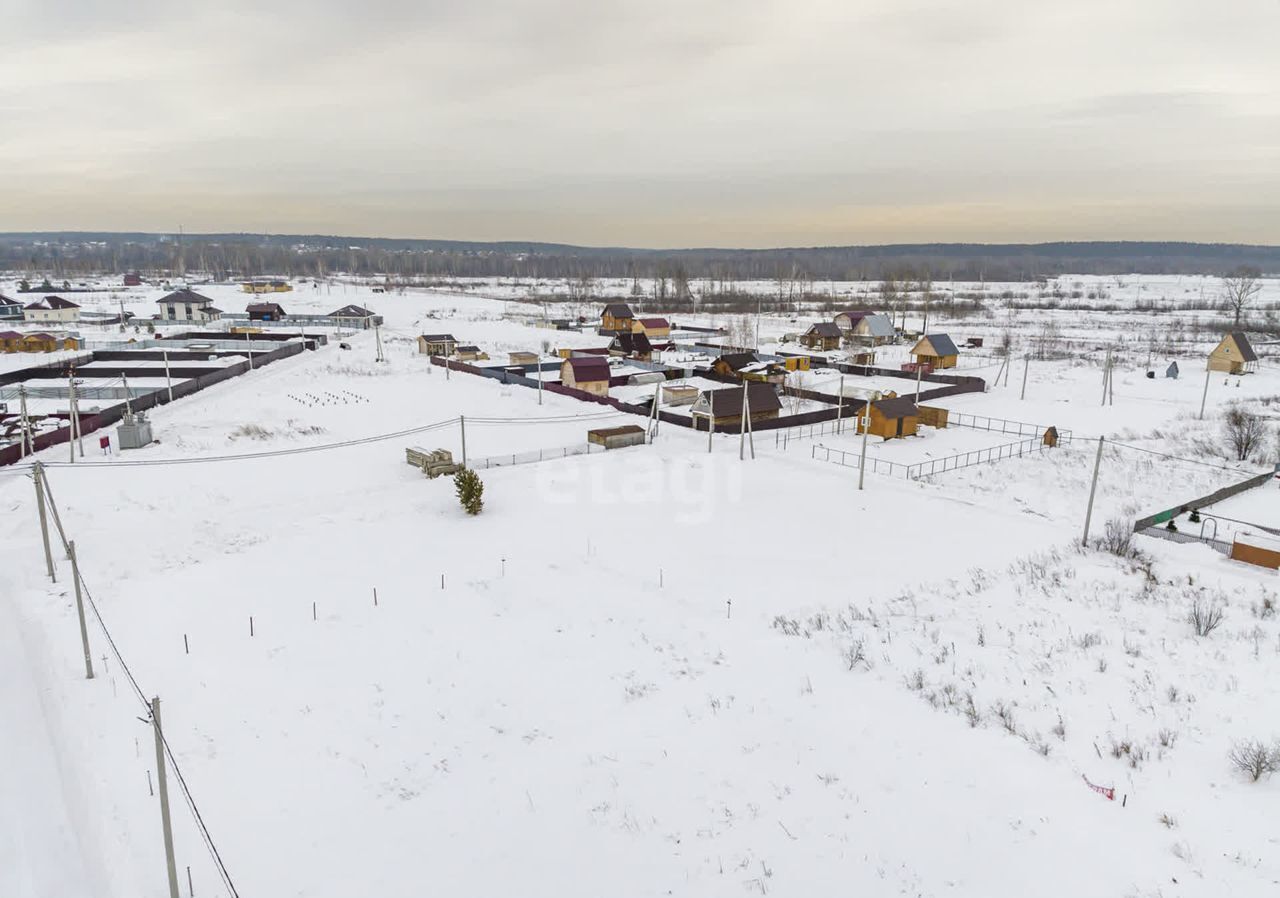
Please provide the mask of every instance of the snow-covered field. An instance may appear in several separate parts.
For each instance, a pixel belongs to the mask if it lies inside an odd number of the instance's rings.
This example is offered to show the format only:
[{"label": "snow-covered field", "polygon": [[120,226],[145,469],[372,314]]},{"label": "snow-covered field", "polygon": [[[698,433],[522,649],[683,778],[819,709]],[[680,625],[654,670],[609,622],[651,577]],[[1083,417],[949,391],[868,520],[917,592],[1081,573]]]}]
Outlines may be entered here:
[{"label": "snow-covered field", "polygon": [[[739,462],[737,439],[664,426],[651,445],[484,471],[485,511],[464,516],[448,479],[428,480],[404,463],[405,446],[442,447],[471,458],[581,445],[589,428],[638,421],[604,407],[434,367],[416,353],[416,334],[448,332],[491,353],[601,344],[599,336],[537,329],[504,317],[506,301],[438,292],[377,294],[341,283],[277,297],[289,311],[322,313],[354,301],[384,315],[382,365],[370,331],[234,379],[152,412],[157,446],[69,467],[63,445],[42,453],[51,489],[93,599],[144,697],[161,696],[166,736],[239,895],[532,896],[664,895],[1269,896],[1280,890],[1280,776],[1249,782],[1227,760],[1237,740],[1280,738],[1280,634],[1275,572],[1234,563],[1208,548],[1136,537],[1137,557],[1079,548],[1098,438],[1106,437],[1091,531],[1162,509],[1266,469],[1275,458],[1280,369],[1266,346],[1259,374],[1211,380],[1206,418],[1198,419],[1204,370],[1185,356],[1180,380],[1146,379],[1146,349],[1119,354],[1113,404],[1101,405],[1101,355],[1031,362],[1023,400],[1020,365],[989,391],[934,402],[953,411],[1073,429],[1070,447],[915,481],[868,475],[810,458],[811,440],[756,436],[757,459]],[[85,680],[69,565],[55,543],[58,583],[46,579],[30,471],[0,467],[0,752],[9,762],[0,804],[0,897],[130,896],[166,893],[152,737],[141,702],[91,614],[89,633],[97,678]],[[171,774],[178,876],[198,896],[227,894]],[[1011,441],[1014,436],[955,427],[870,447],[902,461]],[[1267,417],[1268,439],[1247,463],[1235,461],[1221,434],[1226,400],[1241,400]],[[1280,492],[1269,486],[1234,500],[1243,519],[1274,523]],[[1129,311],[1059,314],[1104,341]],[[1194,604],[1225,609],[1221,627],[1198,638],[1186,618]],[[1195,280],[1143,280],[1142,295],[1195,296]],[[129,309],[149,314],[159,291],[122,291]],[[239,309],[233,287],[199,287],[226,310]],[[796,326],[780,316],[761,323],[771,340]],[[862,440],[850,433],[818,439],[852,451]],[[1111,802],[1084,780],[1116,791]]]}]

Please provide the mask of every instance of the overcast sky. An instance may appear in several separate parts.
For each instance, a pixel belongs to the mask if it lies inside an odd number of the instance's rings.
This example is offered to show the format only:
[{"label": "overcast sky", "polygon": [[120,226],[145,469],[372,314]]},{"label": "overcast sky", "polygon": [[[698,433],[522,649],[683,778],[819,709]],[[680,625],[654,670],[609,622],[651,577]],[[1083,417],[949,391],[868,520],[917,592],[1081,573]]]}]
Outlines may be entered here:
[{"label": "overcast sky", "polygon": [[283,0],[195,4],[139,0],[4,0],[0,44],[0,230],[74,229],[298,232],[467,239],[524,239],[635,246],[759,246],[940,241],[1030,241],[1060,239],[1177,239],[1280,243],[1280,6],[1278,0],[565,0]]}]

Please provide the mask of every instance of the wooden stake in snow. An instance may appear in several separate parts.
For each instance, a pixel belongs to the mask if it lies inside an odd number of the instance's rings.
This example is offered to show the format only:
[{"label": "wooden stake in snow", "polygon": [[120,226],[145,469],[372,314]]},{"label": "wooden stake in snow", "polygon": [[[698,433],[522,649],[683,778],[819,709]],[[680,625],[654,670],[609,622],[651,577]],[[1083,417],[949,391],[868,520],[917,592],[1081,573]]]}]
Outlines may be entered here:
[{"label": "wooden stake in snow", "polygon": [[731,619],[731,614],[732,600],[728,598],[727,603],[727,619]]},{"label": "wooden stake in snow", "polygon": [[254,635],[254,619],[251,614],[249,617],[249,624],[250,636],[253,637]]},{"label": "wooden stake in snow", "polygon": [[183,640],[184,638],[184,648],[185,654],[189,654],[189,646],[188,635],[184,633]]},{"label": "wooden stake in snow", "polygon": [[317,612],[316,603],[314,600],[312,604],[313,617],[313,621],[317,621]]},{"label": "wooden stake in snow", "polygon": [[378,605],[378,599],[377,590],[375,586],[373,589],[373,603],[376,608]]}]

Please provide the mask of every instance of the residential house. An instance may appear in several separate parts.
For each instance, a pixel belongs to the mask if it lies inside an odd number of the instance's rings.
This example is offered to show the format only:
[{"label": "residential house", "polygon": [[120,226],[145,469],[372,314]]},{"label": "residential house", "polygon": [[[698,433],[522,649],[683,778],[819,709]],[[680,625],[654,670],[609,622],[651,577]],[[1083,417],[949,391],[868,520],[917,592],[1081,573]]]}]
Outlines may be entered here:
[{"label": "residential house", "polygon": [[652,356],[652,347],[648,337],[642,332],[620,332],[615,334],[608,348],[609,354],[644,361],[650,361]]},{"label": "residential house", "polygon": [[142,286],[143,282],[141,275],[135,272],[133,273],[128,273],[123,276],[123,286],[130,287]]},{"label": "residential house", "polygon": [[706,430],[708,419],[714,420],[715,427],[738,426],[742,419],[745,400],[749,418],[753,422],[777,418],[782,407],[781,401],[773,384],[752,382],[737,386],[703,392],[694,403],[690,411],[696,429]]},{"label": "residential house", "polygon": [[932,334],[923,336],[909,352],[915,357],[916,364],[922,364],[930,366],[934,370],[952,368],[956,367],[958,358],[958,349],[950,337],[945,334]]},{"label": "residential house", "polygon": [[482,351],[478,346],[472,345],[458,345],[453,353],[453,357],[459,361],[468,362],[489,359],[488,355]]},{"label": "residential house", "polygon": [[74,322],[79,320],[80,307],[75,303],[57,296],[48,296],[25,306],[23,312],[24,320],[28,322],[41,323],[61,323]]},{"label": "residential house", "polygon": [[[904,397],[879,399],[872,402],[869,415],[870,423],[866,432],[888,439],[899,438],[916,434],[919,426],[919,410],[911,399]],[[861,433],[863,429],[861,414],[857,419],[857,432]]]},{"label": "residential house", "polygon": [[747,352],[724,353],[712,362],[712,370],[718,374],[725,376],[739,377],[741,369],[758,361],[754,353]]},{"label": "residential house", "polygon": [[242,283],[242,290],[247,293],[257,294],[287,292],[291,292],[294,288],[287,281],[275,279],[277,280],[255,280]]},{"label": "residential house", "polygon": [[659,317],[635,318],[632,323],[632,333],[642,333],[652,341],[657,340],[669,340],[671,331],[671,325],[667,319]]},{"label": "residential house", "polygon": [[848,310],[839,313],[834,316],[833,322],[843,334],[852,335],[855,328],[860,321],[872,313],[864,310]]},{"label": "residential house", "polygon": [[23,304],[0,293],[0,322],[13,321],[21,321],[24,317]]},{"label": "residential house", "polygon": [[156,301],[159,307],[158,319],[166,321],[187,321],[200,323],[219,320],[222,314],[213,304],[213,300],[186,287],[170,293]]},{"label": "residential house", "polygon": [[602,310],[600,332],[603,334],[632,331],[635,318],[634,314],[628,305],[624,303],[609,303]]},{"label": "residential house", "polygon": [[431,335],[420,335],[417,339],[419,353],[437,356],[451,356],[459,343],[451,334],[433,334]]},{"label": "residential house", "polygon": [[610,367],[606,359],[601,356],[577,356],[564,360],[561,365],[561,381],[564,386],[584,391],[599,396],[607,396],[611,374]]},{"label": "residential house", "polygon": [[1208,370],[1240,375],[1257,371],[1258,365],[1258,358],[1244,332],[1234,331],[1225,335],[1208,357]]},{"label": "residential house", "polygon": [[848,329],[842,327],[841,331],[846,343],[873,347],[892,342],[895,337],[895,329],[889,317],[880,313],[864,313],[855,320],[850,320]]},{"label": "residential house", "polygon": [[780,385],[786,382],[788,369],[786,365],[771,361],[759,361],[740,368],[738,375],[744,380],[766,382]]},{"label": "residential house", "polygon": [[842,334],[840,328],[833,322],[820,322],[812,325],[801,335],[800,342],[806,347],[823,351],[837,349],[839,348]]},{"label": "residential house", "polygon": [[267,321],[281,321],[287,316],[285,311],[278,303],[251,303],[246,308],[250,320]]},{"label": "residential house", "polygon": [[21,334],[12,331],[0,332],[0,350],[7,353],[18,352],[30,353],[37,352],[53,352],[63,350],[75,350],[80,348],[81,340],[77,335],[64,333],[33,333]]},{"label": "residential house", "polygon": [[327,317],[337,319],[343,324],[355,328],[368,329],[382,324],[382,317],[367,309],[357,305],[351,304],[329,313]]},{"label": "residential house", "polygon": [[14,331],[0,331],[0,352],[9,353],[19,351],[19,344],[23,337],[21,333]]}]

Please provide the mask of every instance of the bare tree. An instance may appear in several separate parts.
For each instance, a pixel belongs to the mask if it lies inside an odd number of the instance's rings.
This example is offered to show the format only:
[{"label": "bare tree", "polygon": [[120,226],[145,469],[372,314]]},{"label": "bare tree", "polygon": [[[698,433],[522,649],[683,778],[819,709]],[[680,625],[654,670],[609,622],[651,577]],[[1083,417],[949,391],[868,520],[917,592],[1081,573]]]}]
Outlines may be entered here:
[{"label": "bare tree", "polygon": [[1266,436],[1266,427],[1262,417],[1237,405],[1233,405],[1227,409],[1224,419],[1223,432],[1229,445],[1235,454],[1237,460],[1245,462],[1256,449],[1260,449]]},{"label": "bare tree", "polygon": [[1256,269],[1240,268],[1231,275],[1223,278],[1223,301],[1225,306],[1233,315],[1233,326],[1239,326],[1242,316],[1261,289],[1260,274]]},{"label": "bare tree", "polygon": [[1245,740],[1235,744],[1229,752],[1228,759],[1233,768],[1245,775],[1253,782],[1257,782],[1262,776],[1280,769],[1280,745],[1270,748],[1258,740]]}]

